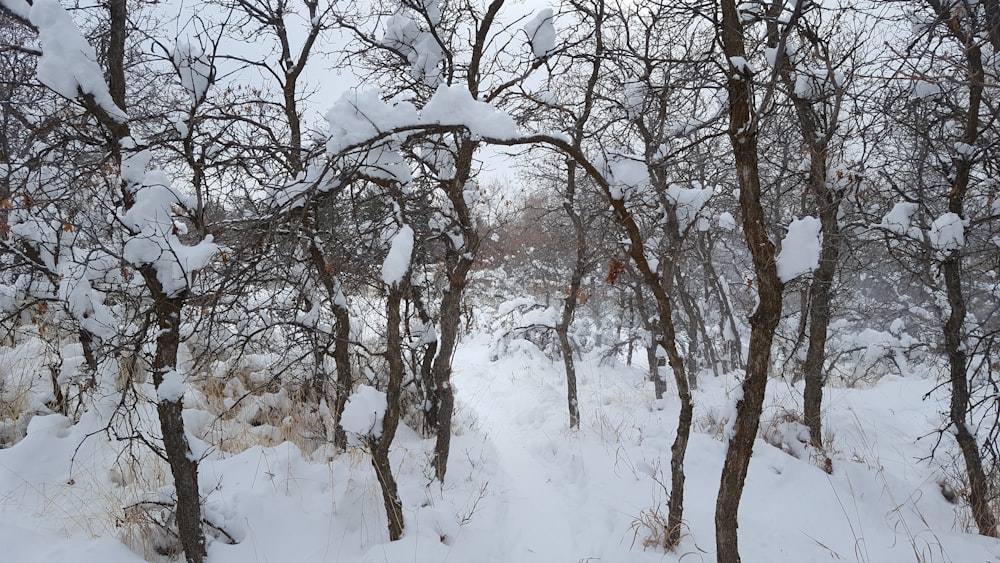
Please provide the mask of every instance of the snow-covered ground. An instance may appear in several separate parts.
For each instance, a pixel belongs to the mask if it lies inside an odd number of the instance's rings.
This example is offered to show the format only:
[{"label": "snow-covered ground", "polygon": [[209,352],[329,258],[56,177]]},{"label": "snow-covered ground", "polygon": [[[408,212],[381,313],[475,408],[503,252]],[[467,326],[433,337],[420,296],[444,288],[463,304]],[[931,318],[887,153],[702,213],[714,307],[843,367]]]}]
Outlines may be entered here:
[{"label": "snow-covered ground", "polygon": [[[569,431],[562,369],[524,341],[513,341],[507,356],[491,363],[488,337],[475,337],[461,344],[455,363],[458,410],[448,476],[443,486],[433,482],[429,461],[431,442],[402,427],[392,454],[407,523],[403,540],[388,543],[381,497],[368,456],[358,449],[339,455],[324,447],[306,455],[290,441],[271,447],[257,445],[235,454],[211,447],[200,467],[207,517],[239,541],[235,546],[213,538],[208,548],[211,562],[575,562],[714,561],[714,499],[725,447],[721,439],[738,378],[709,378],[696,394],[696,428],[688,451],[684,541],[670,554],[648,541],[666,510],[669,458],[678,403],[670,397],[657,404],[642,366],[628,367],[587,358],[579,363],[582,428]],[[793,417],[800,391],[777,378],[770,386],[761,440],[756,444],[740,515],[742,560],[749,562],[863,561],[868,562],[1000,562],[1000,542],[963,532],[968,522],[964,510],[944,499],[939,483],[958,468],[948,465],[948,442],[930,459],[934,438],[919,439],[937,427],[941,402],[921,399],[936,383],[929,379],[887,376],[870,389],[828,389],[826,426],[831,436],[832,475],[825,472],[802,451]],[[116,401],[111,394],[73,425],[57,414],[33,418],[26,438],[0,453],[0,560],[119,563],[156,557],[157,528],[143,523],[166,494],[163,468],[142,446],[122,452],[125,444],[100,431]],[[207,437],[213,417],[192,408],[186,420],[196,434]]]}]

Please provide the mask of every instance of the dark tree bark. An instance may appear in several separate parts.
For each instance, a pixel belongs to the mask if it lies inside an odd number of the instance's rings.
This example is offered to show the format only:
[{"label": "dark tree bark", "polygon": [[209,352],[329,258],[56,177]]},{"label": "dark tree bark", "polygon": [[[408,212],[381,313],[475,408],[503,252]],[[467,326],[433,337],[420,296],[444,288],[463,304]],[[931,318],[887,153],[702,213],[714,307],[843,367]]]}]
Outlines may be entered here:
[{"label": "dark tree bark", "polygon": [[[334,444],[337,449],[345,450],[347,446],[346,434],[341,425],[342,416],[353,385],[353,380],[350,363],[350,332],[351,328],[349,311],[345,303],[336,301],[341,294],[326,259],[314,238],[310,244],[309,252],[312,265],[329,297],[335,320],[334,348],[332,354],[336,368],[337,377],[333,400]],[[322,388],[325,389],[325,381]]]},{"label": "dark tree bark", "polygon": [[823,240],[821,248],[819,266],[815,272],[809,289],[808,324],[809,343],[803,368],[804,386],[803,410],[804,422],[809,429],[811,441],[817,448],[823,445],[821,412],[823,393],[825,383],[824,366],[826,358],[825,350],[831,314],[832,288],[839,260],[839,233],[838,217],[840,194],[824,188],[817,196],[822,201],[819,211]]},{"label": "dark tree bark", "polygon": [[[176,512],[179,537],[188,563],[200,563],[207,556],[204,533],[201,524],[201,503],[198,485],[198,462],[190,449],[184,429],[182,396],[175,399],[159,399],[157,405],[166,458],[171,469],[177,499]],[[158,331],[152,369],[154,387],[159,389],[167,372],[175,369],[180,338],[181,313],[187,294],[172,296],[165,293],[157,278],[157,272],[150,264],[140,270],[153,299],[154,309]]]},{"label": "dark tree bark", "polygon": [[[941,265],[950,313],[943,327],[944,350],[948,358],[951,393],[949,414],[958,446],[965,464],[969,488],[968,499],[973,517],[980,534],[998,538],[997,519],[990,506],[990,483],[985,473],[981,453],[975,435],[968,425],[968,416],[971,405],[968,365],[963,328],[967,313],[963,284],[963,249],[942,250],[946,255]],[[939,0],[927,0],[941,21],[949,22],[948,31],[961,47],[968,73],[967,77],[968,97],[962,140],[967,146],[975,146],[980,136],[980,112],[983,106],[984,80],[985,75],[979,39],[965,31],[957,13],[953,15],[951,6]],[[975,159],[972,155],[959,155],[953,159],[953,181],[948,197],[948,211],[965,219],[964,206],[969,190]]]},{"label": "dark tree bark", "polygon": [[[573,355],[575,351],[568,335],[578,301],[585,266],[584,261],[585,243],[583,239],[582,227],[578,227],[577,233],[578,245],[576,264],[571,275],[569,293],[565,299],[562,313],[559,320],[554,329],[560,344],[567,383],[567,402],[569,417],[569,424],[571,428],[579,428],[580,420],[576,372]],[[579,223],[579,217],[574,214],[571,218],[575,223]]]},{"label": "dark tree bark", "polygon": [[351,325],[348,307],[334,304],[335,328],[335,340],[333,356],[337,374],[336,386],[334,396],[334,407],[332,413],[335,425],[334,436],[334,446],[341,450],[345,450],[347,446],[346,434],[341,423],[345,406],[353,386],[353,380],[349,350]]},{"label": "dark tree bark", "polygon": [[[188,563],[202,563],[207,555],[204,532],[201,525],[201,502],[198,484],[198,463],[189,446],[185,432],[183,416],[183,397],[166,397],[156,401],[166,459],[170,467],[177,498],[176,511],[178,534]],[[176,369],[182,310],[189,294],[187,289],[176,294],[169,294],[161,284],[154,264],[146,264],[139,269],[153,303],[153,313],[158,328],[152,365],[154,387],[159,391],[166,372]],[[109,89],[113,100],[122,109],[126,108],[124,44],[127,30],[127,3],[123,0],[112,0],[109,5],[110,25],[110,39],[107,55]],[[120,166],[122,162],[121,143],[129,134],[128,125],[119,123],[112,119],[91,100],[85,98],[85,105],[105,127],[112,139],[112,156]],[[121,188],[126,207],[130,207],[135,201],[130,186],[123,181]]]},{"label": "dark tree bark", "polygon": [[381,487],[387,516],[389,537],[392,542],[401,538],[404,528],[404,522],[401,502],[398,496],[398,490],[389,459],[389,451],[399,423],[401,405],[400,400],[405,368],[402,353],[403,345],[401,331],[400,303],[406,290],[404,282],[403,287],[394,283],[389,289],[386,306],[387,318],[386,343],[386,356],[388,368],[388,382],[386,392],[387,406],[383,421],[382,434],[373,440],[371,450],[373,467]]},{"label": "dark tree bark", "polygon": [[[839,263],[840,245],[839,211],[845,190],[837,185],[829,185],[829,143],[837,127],[843,91],[839,86],[833,94],[833,106],[828,112],[818,111],[811,100],[798,96],[795,92],[794,68],[784,48],[785,37],[779,27],[778,18],[785,4],[776,1],[772,6],[767,31],[767,45],[777,51],[776,71],[790,98],[796,115],[798,128],[808,153],[809,167],[806,192],[814,201],[814,208],[820,220],[822,237],[819,265],[804,296],[800,337],[807,333],[809,342],[802,374],[804,381],[803,416],[805,424],[809,429],[812,443],[817,447],[822,447],[822,423],[821,414],[828,329],[831,318],[831,305],[833,294],[833,283]],[[831,84],[835,84],[833,69],[824,44],[813,32],[803,34],[803,39],[813,44],[814,51],[824,57]]]},{"label": "dark tree bark", "polygon": [[[758,430],[771,356],[773,337],[781,316],[783,285],[777,274],[775,248],[768,236],[766,218],[761,202],[761,188],[758,163],[757,126],[754,119],[751,77],[746,68],[736,68],[735,61],[746,60],[743,26],[734,0],[721,0],[721,35],[723,52],[729,63],[727,85],[729,104],[729,135],[733,149],[738,183],[740,190],[739,200],[746,243],[751,254],[759,300],[757,308],[750,318],[751,331],[745,379],[742,386],[742,397],[737,401],[736,415],[725,458],[717,501],[715,514],[717,555],[719,563],[738,563],[740,559],[738,544],[738,512],[753,446]],[[802,9],[799,2],[796,6],[796,14]]]},{"label": "dark tree bark", "polygon": [[463,136],[458,143],[455,177],[445,185],[446,194],[455,212],[456,227],[462,238],[462,247],[452,246],[449,239],[446,255],[446,270],[448,278],[448,287],[443,294],[440,309],[440,335],[438,353],[434,360],[433,369],[437,412],[436,441],[433,462],[436,478],[443,483],[446,472],[451,440],[451,422],[454,409],[454,395],[451,383],[452,361],[458,339],[462,316],[462,300],[468,277],[479,247],[479,238],[474,218],[465,198],[465,190],[471,177],[474,155],[479,143]]}]

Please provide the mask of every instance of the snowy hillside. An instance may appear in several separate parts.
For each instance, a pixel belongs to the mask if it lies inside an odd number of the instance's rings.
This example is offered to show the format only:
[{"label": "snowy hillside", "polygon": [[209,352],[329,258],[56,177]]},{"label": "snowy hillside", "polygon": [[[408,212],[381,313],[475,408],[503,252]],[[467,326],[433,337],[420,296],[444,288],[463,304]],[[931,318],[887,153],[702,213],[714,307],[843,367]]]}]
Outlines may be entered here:
[{"label": "snowy hillside", "polygon": [[[242,436],[249,449],[232,454],[218,444],[206,444],[200,479],[206,517],[240,542],[231,546],[219,533],[207,550],[212,563],[273,562],[439,562],[714,561],[713,514],[724,445],[721,441],[736,379],[707,379],[696,395],[695,429],[688,459],[686,530],[677,551],[666,554],[656,541],[664,518],[676,400],[656,402],[644,368],[588,358],[580,364],[582,425],[576,432],[568,429],[561,366],[548,360],[528,341],[514,341],[510,355],[490,362],[490,339],[480,336],[463,343],[456,358],[457,417],[449,480],[442,487],[431,479],[427,461],[433,444],[402,428],[392,452],[407,524],[404,539],[388,543],[378,484],[365,451],[355,448],[338,455],[326,446],[307,453],[288,440],[268,447],[249,444],[277,442],[255,434]],[[791,416],[801,391],[776,378],[770,383],[761,439],[756,444],[740,518],[744,561],[984,562],[1000,560],[1000,542],[967,533],[969,515],[943,497],[940,482],[955,486],[948,442],[930,459],[934,436],[920,439],[938,426],[940,402],[921,398],[936,382],[915,374],[906,378],[887,376],[870,389],[831,389],[828,406],[832,475],[812,464],[797,438],[802,431]],[[171,545],[149,520],[158,497],[145,493],[167,485],[165,472],[142,446],[127,451],[98,427],[99,413],[93,411],[72,427],[60,414],[32,418],[26,439],[0,452],[0,530],[6,561],[104,563],[168,559],[156,555],[156,545]],[[211,440],[214,416],[195,407],[185,413],[197,436]],[[3,373],[30,372],[26,359],[6,354]],[[187,400],[198,402],[203,392],[189,384]]]}]

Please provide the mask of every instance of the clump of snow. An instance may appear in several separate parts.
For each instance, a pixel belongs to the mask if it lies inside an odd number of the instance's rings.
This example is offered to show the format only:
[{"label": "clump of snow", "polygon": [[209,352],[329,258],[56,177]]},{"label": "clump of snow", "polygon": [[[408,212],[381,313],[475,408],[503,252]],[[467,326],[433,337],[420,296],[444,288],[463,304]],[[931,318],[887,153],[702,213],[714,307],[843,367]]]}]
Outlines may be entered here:
[{"label": "clump of snow", "polygon": [[729,57],[729,61],[732,67],[736,69],[739,74],[752,74],[757,72],[757,69],[748,61],[743,57],[737,56]]},{"label": "clump of snow", "polygon": [[186,198],[170,187],[170,179],[161,171],[144,172],[150,158],[148,151],[140,151],[123,159],[122,176],[130,185],[129,189],[133,192],[134,204],[121,216],[122,222],[133,232],[123,247],[123,257],[135,266],[152,264],[156,270],[158,280],[168,295],[175,295],[190,286],[194,272],[205,268],[220,250],[210,234],[196,245],[190,246],[181,242],[178,235],[181,231],[173,217],[173,206],[184,204]]},{"label": "clump of snow", "polygon": [[404,224],[394,236],[387,256],[381,270],[383,282],[390,286],[400,285],[409,269],[414,243],[414,231],[409,225]]},{"label": "clump of snow", "polygon": [[444,56],[441,46],[432,34],[427,33],[422,35],[420,40],[414,46],[413,53],[408,57],[411,64],[411,75],[421,80],[429,86],[437,85],[441,78],[437,68]]},{"label": "clump of snow", "polygon": [[441,85],[421,111],[421,123],[427,124],[458,125],[466,127],[474,135],[499,139],[509,139],[517,136],[517,125],[510,116],[487,103],[473,99],[468,89],[459,85]]},{"label": "clump of snow", "polygon": [[[94,101],[115,120],[124,123],[129,117],[114,103],[107,86],[94,49],[83,37],[69,14],[58,0],[35,0],[30,7],[29,20],[37,28],[42,55],[37,63],[36,69],[38,80],[65,98],[76,99],[81,93],[93,96]],[[14,12],[24,14],[23,4],[5,1],[4,6],[12,6]]]},{"label": "clump of snow", "polygon": [[156,389],[157,397],[159,402],[179,402],[183,398],[184,392],[184,379],[176,370],[170,369],[163,374],[163,378],[160,384]]},{"label": "clump of snow", "polygon": [[326,150],[331,154],[338,154],[353,146],[368,142],[397,127],[419,123],[416,107],[406,101],[390,104],[383,101],[376,90],[349,91],[336,101],[326,115],[326,119],[330,127]]},{"label": "clump of snow", "polygon": [[[429,86],[435,86],[441,81],[438,66],[443,57],[443,52],[439,43],[432,33],[421,30],[417,22],[411,15],[404,12],[397,12],[388,19],[381,43],[386,46],[404,55],[409,63],[411,76],[422,81]],[[436,26],[440,21],[440,11],[436,0],[430,0],[423,5],[429,23]]]},{"label": "clump of snow", "polygon": [[734,231],[737,226],[736,221],[732,214],[728,212],[721,212],[718,217],[718,224],[720,229],[727,231]]},{"label": "clump of snow", "polygon": [[343,412],[341,424],[344,431],[353,436],[355,445],[359,445],[363,442],[362,438],[369,436],[377,438],[382,434],[382,425],[387,405],[386,394],[373,387],[361,384],[356,391],[349,397]]},{"label": "clump of snow", "polygon": [[[502,139],[513,138],[518,135],[516,124],[511,117],[487,103],[473,99],[468,90],[460,86],[441,85],[420,111],[410,102],[388,103],[382,100],[377,91],[350,91],[340,98],[327,113],[326,119],[329,124],[329,136],[326,147],[329,154],[337,156],[366,144],[374,144],[361,159],[366,168],[376,174],[379,170],[391,169],[398,180],[409,178],[409,171],[398,152],[399,139],[394,136],[394,131],[432,125],[465,127],[472,135]],[[375,143],[382,138],[382,144]]]},{"label": "clump of snow", "polygon": [[497,308],[496,313],[497,316],[506,316],[518,308],[535,306],[537,302],[533,297],[519,297],[501,303]]},{"label": "clump of snow", "polygon": [[880,226],[896,234],[905,236],[909,235],[919,239],[919,229],[911,228],[911,217],[919,208],[918,203],[905,202],[897,202],[889,213],[884,217]]},{"label": "clump of snow", "polygon": [[542,58],[551,54],[555,51],[556,43],[556,35],[553,23],[553,10],[548,8],[542,10],[522,27],[527,34],[529,43],[536,58]]},{"label": "clump of snow", "polygon": [[211,63],[201,47],[194,47],[185,41],[178,39],[173,52],[173,63],[182,85],[189,93],[191,97],[191,103],[196,105],[203,100],[213,79],[213,71]]},{"label": "clump of snow", "polygon": [[963,142],[955,142],[954,145],[954,149],[962,158],[966,160],[971,159],[974,155],[976,150],[974,146],[968,144]]},{"label": "clump of snow", "polygon": [[381,43],[386,46],[407,54],[421,34],[416,22],[410,16],[405,13],[398,12],[389,17],[386,23],[386,28]]},{"label": "clump of snow", "polygon": [[935,249],[946,253],[961,249],[965,245],[964,234],[965,223],[959,215],[954,213],[946,213],[933,221],[929,233],[929,238],[932,245]]},{"label": "clump of snow", "polygon": [[521,325],[526,327],[533,326],[539,326],[551,328],[556,326],[559,316],[558,311],[553,307],[548,307],[544,308],[535,308],[528,311],[522,316],[520,321]]},{"label": "clump of snow", "polygon": [[685,188],[678,185],[670,185],[667,191],[667,197],[676,207],[676,216],[679,226],[682,231],[687,229],[698,217],[701,210],[715,191],[711,187],[699,188]]},{"label": "clump of snow", "polygon": [[788,232],[782,241],[782,247],[776,261],[778,277],[784,283],[806,273],[813,271],[818,267],[822,240],[820,220],[809,216],[792,221],[788,228]]},{"label": "clump of snow", "polygon": [[638,157],[631,158],[623,157],[609,162],[607,174],[612,198],[620,200],[649,184],[649,172],[644,160]]}]

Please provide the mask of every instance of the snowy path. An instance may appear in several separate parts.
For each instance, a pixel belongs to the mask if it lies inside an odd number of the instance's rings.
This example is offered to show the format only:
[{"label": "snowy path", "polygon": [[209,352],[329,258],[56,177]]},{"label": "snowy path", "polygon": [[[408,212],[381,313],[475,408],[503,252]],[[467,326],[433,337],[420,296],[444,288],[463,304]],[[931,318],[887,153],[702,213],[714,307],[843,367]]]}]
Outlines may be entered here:
[{"label": "snowy path", "polygon": [[538,452],[539,443],[545,440],[542,427],[543,421],[524,413],[525,405],[517,403],[524,398],[520,393],[512,393],[508,379],[497,378],[490,381],[481,381],[476,396],[467,398],[459,394],[476,417],[496,449],[499,466],[496,472],[502,476],[502,483],[496,483],[507,507],[505,536],[513,542],[507,546],[509,556],[522,561],[558,561],[574,550],[569,540],[574,536],[566,515],[573,513],[566,504],[569,499],[551,466]]},{"label": "snowy path", "polygon": [[[458,404],[470,415],[495,451],[497,465],[491,487],[504,507],[497,519],[498,535],[504,536],[501,561],[569,562],[642,557],[641,552],[628,555],[633,535],[629,526],[638,509],[615,483],[624,479],[636,483],[628,464],[617,458],[615,445],[608,443],[593,430],[593,411],[584,418],[584,429],[570,432],[565,407],[565,386],[559,366],[538,358],[490,363],[481,354],[460,359],[455,378]],[[648,489],[642,486],[638,491],[643,503],[648,501]]]}]

